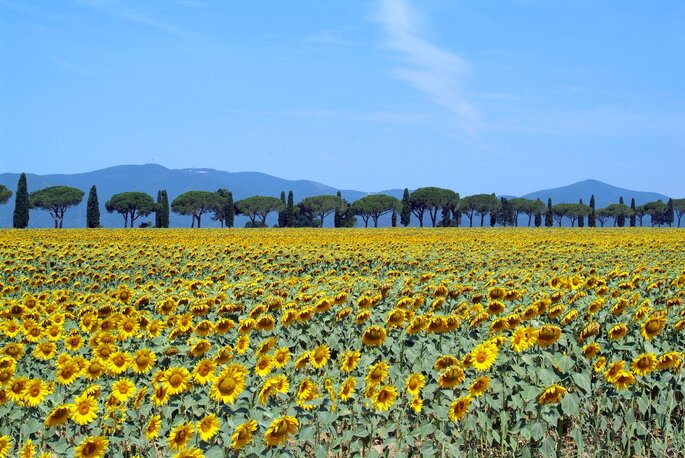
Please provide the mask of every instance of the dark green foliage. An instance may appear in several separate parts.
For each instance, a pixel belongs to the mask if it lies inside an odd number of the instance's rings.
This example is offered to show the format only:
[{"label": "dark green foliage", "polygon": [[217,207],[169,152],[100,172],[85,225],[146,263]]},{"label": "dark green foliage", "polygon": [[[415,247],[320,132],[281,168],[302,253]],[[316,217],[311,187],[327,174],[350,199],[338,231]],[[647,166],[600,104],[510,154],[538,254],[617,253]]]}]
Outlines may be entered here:
[{"label": "dark green foliage", "polygon": [[289,191],[287,199],[285,219],[284,227],[295,227],[295,213],[294,198],[293,191]]},{"label": "dark green foliage", "polygon": [[473,216],[480,215],[480,225],[483,226],[485,216],[490,213],[494,208],[495,212],[498,207],[499,203],[498,199],[492,194],[478,194],[465,197],[459,201],[458,207],[460,212],[469,219],[469,227],[473,227]]},{"label": "dark green foliage", "polygon": [[631,203],[630,208],[631,210],[629,223],[630,227],[635,227],[636,225],[636,206],[635,199],[631,197]]},{"label": "dark green foliage", "polygon": [[159,190],[157,196],[155,211],[155,228],[160,228],[162,227],[161,216],[162,208],[161,210],[161,205],[162,197],[161,190]]},{"label": "dark green foliage", "polygon": [[551,198],[548,198],[547,209],[545,213],[545,219],[544,221],[545,227],[551,227],[553,226],[554,216],[552,208],[552,202]]},{"label": "dark green foliage", "polygon": [[[578,217],[578,227],[584,227],[585,225],[585,214],[579,214]],[[588,215],[589,213],[589,206],[584,206],[582,198],[579,201],[579,205],[586,207],[587,209]]]},{"label": "dark green foliage", "polygon": [[[622,213],[618,214],[615,222],[618,227],[624,227],[625,225],[625,220],[627,213]],[[620,196],[619,201],[619,205],[624,205],[624,200],[622,196]]]},{"label": "dark green foliage", "polygon": [[672,199],[672,203],[675,215],[675,218],[677,218],[677,227],[681,227],[681,221],[682,217],[685,213],[685,198],[678,199]]},{"label": "dark green foliage", "polygon": [[280,195],[281,204],[281,208],[279,209],[278,220],[278,226],[281,227],[286,227],[286,216],[287,208],[286,195],[284,191],[282,191]]},{"label": "dark green foliage", "polygon": [[100,213],[99,202],[97,194],[97,190],[95,185],[93,185],[90,190],[87,202],[87,209],[86,224],[87,228],[97,228],[101,226],[100,221]]},{"label": "dark green foliage", "polygon": [[374,227],[378,227],[378,221],[381,216],[388,213],[397,211],[401,204],[397,199],[391,196],[383,194],[371,194],[363,197],[353,203],[352,208],[355,215],[360,215],[365,224],[365,227],[368,227],[369,219],[372,219],[374,223]]},{"label": "dark green foliage", "polygon": [[29,224],[29,214],[30,204],[29,195],[27,189],[27,181],[25,173],[22,173],[19,179],[15,199],[15,205],[13,217],[13,228],[27,228]]},{"label": "dark green foliage", "polygon": [[151,196],[145,193],[139,192],[125,192],[113,195],[105,204],[106,210],[110,213],[116,212],[121,214],[124,218],[124,227],[127,227],[128,221],[132,229],[136,219],[141,216],[146,216],[155,211],[156,205]]},{"label": "dark green foliage", "polygon": [[540,227],[542,224],[542,211],[537,211],[534,216],[534,226],[536,227]]},{"label": "dark green foliage", "polygon": [[506,198],[502,197],[500,200],[500,204],[497,212],[496,213],[496,220],[500,225],[505,226],[513,226],[516,224],[517,214],[510,200]]},{"label": "dark green foliage", "polygon": [[594,194],[592,194],[590,200],[589,206],[590,208],[590,212],[588,216],[588,226],[591,227],[596,227],[596,218],[595,201]]},{"label": "dark green foliage", "polygon": [[446,227],[447,227],[451,226],[451,210],[449,205],[447,205],[442,207],[441,216],[442,217],[439,223],[439,226]]},{"label": "dark green foliage", "polygon": [[410,193],[406,187],[403,192],[402,203],[402,207],[400,217],[400,223],[406,228],[410,223],[411,214],[412,212],[410,200]]},{"label": "dark green foliage", "polygon": [[237,214],[241,214],[247,216],[253,225],[250,227],[255,227],[255,221],[261,221],[266,227],[266,218],[268,214],[281,208],[282,203],[279,198],[264,196],[254,196],[236,202],[234,206]]},{"label": "dark green foliage", "polygon": [[5,204],[13,194],[12,191],[3,185],[0,184],[0,205]]},{"label": "dark green foliage", "polygon": [[342,209],[345,205],[341,197],[333,195],[320,195],[303,199],[298,205],[304,213],[308,213],[312,215],[312,218],[317,218],[319,222],[319,227],[323,227],[324,221],[327,216],[333,213],[337,210]]},{"label": "dark green foliage", "polygon": [[670,228],[671,227],[674,221],[674,212],[673,199],[669,198],[668,202],[667,203],[667,209],[664,215],[664,224],[668,224]]},{"label": "dark green foliage", "polygon": [[433,227],[437,226],[437,214],[444,206],[455,207],[459,204],[459,194],[451,190],[434,187],[425,187],[417,189],[409,195],[409,200],[412,213],[416,216],[419,221],[419,225],[423,227],[424,212],[428,212]]},{"label": "dark green foliage", "polygon": [[233,227],[234,213],[235,213],[234,204],[231,192],[224,188],[221,188],[216,191],[217,196],[217,200],[214,207],[212,208],[213,214],[212,220],[220,222],[222,228],[225,227]]},{"label": "dark green foliage", "polygon": [[31,208],[36,208],[48,211],[54,220],[55,228],[62,228],[63,222],[64,214],[69,207],[77,205],[81,202],[85,193],[79,189],[66,186],[52,186],[38,191],[32,192],[29,197],[30,205]]}]

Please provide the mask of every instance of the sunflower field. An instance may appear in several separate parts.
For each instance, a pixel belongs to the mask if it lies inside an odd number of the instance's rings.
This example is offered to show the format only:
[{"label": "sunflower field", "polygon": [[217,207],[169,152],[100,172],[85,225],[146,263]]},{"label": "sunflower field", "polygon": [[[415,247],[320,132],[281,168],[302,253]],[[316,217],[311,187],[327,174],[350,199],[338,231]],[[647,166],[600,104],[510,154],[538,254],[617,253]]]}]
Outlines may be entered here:
[{"label": "sunflower field", "polygon": [[685,231],[673,229],[459,229],[125,230],[0,230],[0,457],[75,457],[374,456],[534,456],[577,455],[674,456],[685,450],[683,352],[685,345]]}]

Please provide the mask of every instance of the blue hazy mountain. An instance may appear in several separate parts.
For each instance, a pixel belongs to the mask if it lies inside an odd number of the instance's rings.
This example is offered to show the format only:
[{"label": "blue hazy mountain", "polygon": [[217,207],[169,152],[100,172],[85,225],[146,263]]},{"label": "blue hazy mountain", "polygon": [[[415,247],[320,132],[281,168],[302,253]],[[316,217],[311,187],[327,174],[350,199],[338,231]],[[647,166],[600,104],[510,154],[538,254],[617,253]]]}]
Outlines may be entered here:
[{"label": "blue hazy mountain", "polygon": [[[107,214],[103,204],[114,194],[127,191],[145,192],[156,198],[158,190],[167,189],[170,202],[184,192],[192,190],[216,191],[219,187],[231,190],[236,201],[253,195],[280,196],[281,191],[293,191],[295,202],[310,196],[336,193],[339,189],[320,183],[307,180],[288,180],[258,172],[229,172],[203,168],[183,169],[171,169],[155,164],[141,165],[122,165],[85,173],[41,175],[27,174],[28,192],[56,185],[64,185],[82,189],[85,194],[83,202],[78,206],[67,210],[64,223],[65,227],[85,227],[86,201],[90,186],[96,184],[101,210],[101,222],[104,227],[121,227],[124,221],[119,214]],[[622,195],[627,205],[634,196],[638,205],[660,199],[667,201],[668,197],[657,193],[626,190],[595,180],[586,180],[581,182],[553,189],[537,191],[523,196],[532,199],[539,198],[545,202],[550,196],[554,203],[577,202],[581,197],[585,203],[589,202],[590,195],[595,194],[597,209],[616,202]],[[30,210],[30,227],[52,227],[53,221],[45,211]],[[0,205],[0,227],[11,227],[14,196],[4,205]],[[0,182],[15,193],[19,173],[1,173]],[[171,213],[171,227],[186,227],[190,225],[190,218]],[[356,190],[340,190],[343,197],[352,202],[370,193]],[[403,189],[376,191],[402,199]],[[202,224],[206,227],[218,227],[218,223],[205,216]],[[238,216],[235,227],[242,227],[247,219]],[[276,223],[277,214],[271,214],[267,221],[271,226]],[[390,218],[388,214],[379,222],[384,226],[390,225]],[[154,220],[154,215],[139,218],[136,223]],[[326,225],[332,224],[332,216],[329,216]]]}]

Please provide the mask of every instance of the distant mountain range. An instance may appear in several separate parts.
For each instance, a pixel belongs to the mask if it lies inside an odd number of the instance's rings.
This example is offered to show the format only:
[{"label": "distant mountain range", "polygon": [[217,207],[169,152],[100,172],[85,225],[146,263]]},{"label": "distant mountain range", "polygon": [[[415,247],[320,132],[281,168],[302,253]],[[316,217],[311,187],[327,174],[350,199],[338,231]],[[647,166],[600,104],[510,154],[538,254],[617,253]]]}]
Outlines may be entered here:
[{"label": "distant mountain range", "polygon": [[[127,191],[145,192],[156,198],[158,190],[166,189],[170,200],[189,190],[215,191],[221,187],[231,190],[236,201],[254,195],[280,196],[281,191],[293,191],[296,203],[306,197],[324,194],[335,194],[339,189],[320,183],[306,180],[288,180],[257,172],[228,172],[211,169],[169,169],[157,164],[141,165],[122,165],[85,173],[44,175],[27,174],[28,192],[56,185],[71,186],[83,190],[86,194],[82,203],[66,212],[64,227],[85,227],[86,199],[91,185],[96,184],[101,208],[101,222],[104,227],[122,227],[123,221],[119,214],[108,214],[104,209],[104,203],[114,194]],[[581,198],[587,204],[591,195],[595,195],[596,207],[600,208],[612,203],[617,203],[620,196],[624,197],[625,203],[629,206],[631,198],[635,198],[637,205],[660,199],[667,202],[667,196],[652,192],[634,191],[616,187],[596,180],[586,180],[571,185],[530,193],[522,197],[533,199],[539,198],[545,202],[550,196],[554,204],[564,202],[577,202]],[[30,216],[30,227],[52,227],[53,221],[45,211],[32,210]],[[4,205],[0,205],[0,227],[11,227],[14,204],[14,196]],[[0,177],[0,182],[15,193],[19,173],[2,173]],[[190,218],[171,214],[171,227],[185,227],[190,225]],[[351,202],[370,193],[353,190],[340,190],[343,197]],[[402,189],[376,191],[398,197],[402,197]],[[211,227],[219,224],[203,218],[203,226]],[[276,224],[276,215],[271,215],[267,222],[271,225]],[[235,226],[240,227],[247,221],[237,217]],[[153,214],[146,218],[141,218],[138,222],[154,220]],[[389,219],[381,221],[384,225],[389,225]]]}]

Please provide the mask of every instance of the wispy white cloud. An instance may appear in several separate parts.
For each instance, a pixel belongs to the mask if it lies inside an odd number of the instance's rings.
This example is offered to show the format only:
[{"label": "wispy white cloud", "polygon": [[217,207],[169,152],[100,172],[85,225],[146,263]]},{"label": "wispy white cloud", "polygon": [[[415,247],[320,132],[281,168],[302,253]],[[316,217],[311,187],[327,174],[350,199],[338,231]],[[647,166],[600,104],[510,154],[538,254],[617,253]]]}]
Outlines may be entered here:
[{"label": "wispy white cloud", "polygon": [[469,68],[469,63],[456,54],[442,49],[421,37],[418,22],[419,13],[405,0],[381,0],[378,18],[388,36],[387,45],[402,54],[406,64],[396,71],[397,75],[419,90],[423,92],[435,103],[447,109],[456,116],[458,124],[463,131],[472,135],[479,130],[481,121],[478,111],[465,95],[463,80]]}]

